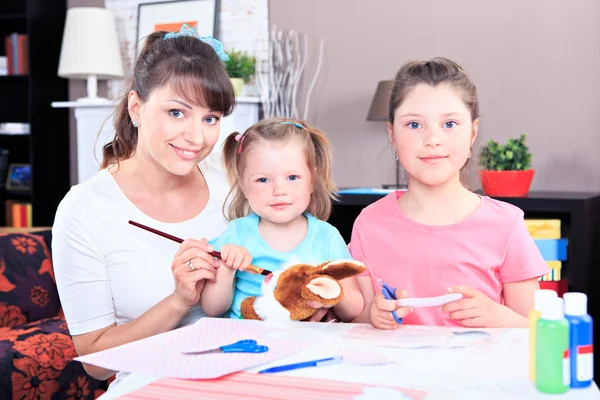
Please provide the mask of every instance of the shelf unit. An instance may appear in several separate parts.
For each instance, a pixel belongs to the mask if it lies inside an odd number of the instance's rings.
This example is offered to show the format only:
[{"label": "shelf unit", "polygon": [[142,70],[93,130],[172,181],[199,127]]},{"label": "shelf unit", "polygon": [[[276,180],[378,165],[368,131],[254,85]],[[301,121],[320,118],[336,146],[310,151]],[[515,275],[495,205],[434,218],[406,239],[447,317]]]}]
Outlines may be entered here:
[{"label": "shelf unit", "polygon": [[32,202],[32,226],[52,226],[57,206],[70,188],[69,157],[69,131],[68,110],[51,108],[51,102],[56,99],[68,98],[68,80],[57,77],[57,72],[67,7],[66,0],[1,0],[0,5],[0,55],[6,55],[4,37],[14,32],[28,35],[27,49],[29,61],[28,74],[0,76],[0,122],[25,122],[30,124],[30,135],[0,135],[0,147],[9,150],[8,163],[26,163],[32,166],[32,190],[27,192],[7,191],[4,187],[0,188],[0,226],[6,226],[5,209],[6,200],[19,200]]}]

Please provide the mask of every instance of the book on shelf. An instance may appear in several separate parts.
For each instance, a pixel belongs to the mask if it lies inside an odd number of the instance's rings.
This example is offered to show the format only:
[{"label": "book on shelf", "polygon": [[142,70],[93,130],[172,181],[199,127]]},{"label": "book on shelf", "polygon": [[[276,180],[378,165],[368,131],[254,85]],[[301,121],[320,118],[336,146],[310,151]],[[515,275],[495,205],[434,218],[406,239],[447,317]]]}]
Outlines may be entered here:
[{"label": "book on shelf", "polygon": [[5,216],[6,226],[17,227],[32,227],[32,207],[31,203],[15,200],[7,200],[5,206]]},{"label": "book on shelf", "polygon": [[26,34],[12,33],[4,37],[5,43],[5,51],[7,59],[7,75],[24,75],[28,73],[29,67],[29,59],[27,50],[28,46],[28,37]]}]

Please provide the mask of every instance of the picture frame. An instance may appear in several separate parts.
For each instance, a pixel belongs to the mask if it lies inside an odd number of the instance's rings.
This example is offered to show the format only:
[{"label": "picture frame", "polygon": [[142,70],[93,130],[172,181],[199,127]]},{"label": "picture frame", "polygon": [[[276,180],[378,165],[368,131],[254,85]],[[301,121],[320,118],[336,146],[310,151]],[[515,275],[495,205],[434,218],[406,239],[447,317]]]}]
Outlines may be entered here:
[{"label": "picture frame", "polygon": [[9,165],[8,170],[6,182],[6,189],[13,191],[28,191],[32,189],[32,183],[31,164],[26,164],[13,163]]},{"label": "picture frame", "polygon": [[138,14],[136,43],[138,43],[148,35],[156,31],[163,30],[171,32],[176,32],[185,22],[197,31],[200,36],[212,36],[218,39],[219,33],[220,0],[173,0],[167,1],[148,3],[142,3],[138,5]]}]

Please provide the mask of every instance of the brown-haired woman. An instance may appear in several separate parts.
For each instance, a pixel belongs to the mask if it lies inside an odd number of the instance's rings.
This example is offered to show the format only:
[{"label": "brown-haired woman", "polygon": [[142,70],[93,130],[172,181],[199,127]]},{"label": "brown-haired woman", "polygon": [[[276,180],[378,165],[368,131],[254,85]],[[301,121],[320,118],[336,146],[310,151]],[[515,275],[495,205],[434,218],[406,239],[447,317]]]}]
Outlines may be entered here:
[{"label": "brown-haired woman", "polygon": [[[215,39],[199,37],[184,26],[179,33],[155,32],[148,36],[137,58],[127,92],[116,109],[114,139],[104,146],[101,170],[89,180],[72,188],[58,208],[53,229],[53,259],[60,299],[78,355],[83,355],[114,347],[195,322],[204,315],[198,302],[206,280],[214,279],[218,264],[207,252],[212,250],[206,240],[187,240],[180,245],[128,224],[131,219],[183,238],[214,237],[222,233],[229,224],[220,211],[229,189],[224,175],[203,165],[202,161],[211,153],[219,135],[221,118],[231,113],[235,103],[234,91],[222,60],[226,58]],[[96,379],[106,379],[115,372],[87,365],[85,370]]]}]

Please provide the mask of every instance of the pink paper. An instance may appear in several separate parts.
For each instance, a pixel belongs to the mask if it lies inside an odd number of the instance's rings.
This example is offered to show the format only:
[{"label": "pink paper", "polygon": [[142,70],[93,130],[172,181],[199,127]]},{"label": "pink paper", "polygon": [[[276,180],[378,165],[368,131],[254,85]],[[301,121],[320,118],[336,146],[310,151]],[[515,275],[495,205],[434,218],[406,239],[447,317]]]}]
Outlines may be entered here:
[{"label": "pink paper", "polygon": [[378,346],[410,349],[411,348],[440,347],[444,348],[467,347],[480,348],[478,349],[489,348],[499,341],[498,340],[507,330],[503,328],[481,328],[472,329],[461,327],[437,326],[409,325],[402,325],[393,330],[385,330],[377,329],[369,325],[358,325],[345,332],[344,337],[352,339],[358,339]]},{"label": "pink paper", "polygon": [[453,334],[451,330],[447,330],[443,328],[432,326],[403,325],[394,330],[385,330],[377,329],[369,325],[359,325],[348,330],[344,336],[353,339],[359,339],[379,346],[403,348],[436,347],[443,347],[449,344]]},{"label": "pink paper", "polygon": [[[203,318],[193,325],[182,328],[96,353],[76,358],[77,361],[116,371],[141,373],[161,377],[188,379],[212,379],[268,363],[302,350],[310,346],[311,342],[268,338],[264,335],[273,329],[260,322],[231,319]],[[240,353],[193,355],[183,355],[182,352],[206,350],[234,343],[243,339],[255,339],[259,344],[268,346],[269,350],[264,353]]]},{"label": "pink paper", "polygon": [[376,353],[372,351],[358,349],[356,348],[344,348],[346,349],[341,349],[337,352],[338,356],[342,357],[344,362],[346,363],[358,365],[369,366],[386,365],[395,362],[390,358],[382,354]]}]

